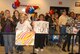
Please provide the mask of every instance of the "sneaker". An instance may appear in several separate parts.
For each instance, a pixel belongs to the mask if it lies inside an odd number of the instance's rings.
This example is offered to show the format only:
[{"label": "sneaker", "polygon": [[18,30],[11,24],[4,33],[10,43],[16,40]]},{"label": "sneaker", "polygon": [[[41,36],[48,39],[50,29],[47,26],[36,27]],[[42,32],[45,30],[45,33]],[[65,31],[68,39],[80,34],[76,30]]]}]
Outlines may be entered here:
[{"label": "sneaker", "polygon": [[61,48],[61,45],[57,44],[58,47]]},{"label": "sneaker", "polygon": [[40,49],[36,49],[34,50],[38,52],[39,50]]},{"label": "sneaker", "polygon": [[41,51],[44,51],[42,48]]},{"label": "sneaker", "polygon": [[70,52],[69,48],[68,51],[69,52]]},{"label": "sneaker", "polygon": [[16,49],[16,53],[19,53],[18,49],[17,51]]},{"label": "sneaker", "polygon": [[78,45],[78,42],[75,44]]},{"label": "sneaker", "polygon": [[12,54],[13,54],[13,52],[9,53]]},{"label": "sneaker", "polygon": [[66,52],[65,48],[64,50],[63,48],[62,51]]},{"label": "sneaker", "polygon": [[21,51],[19,51],[19,54],[23,54],[23,52]]}]

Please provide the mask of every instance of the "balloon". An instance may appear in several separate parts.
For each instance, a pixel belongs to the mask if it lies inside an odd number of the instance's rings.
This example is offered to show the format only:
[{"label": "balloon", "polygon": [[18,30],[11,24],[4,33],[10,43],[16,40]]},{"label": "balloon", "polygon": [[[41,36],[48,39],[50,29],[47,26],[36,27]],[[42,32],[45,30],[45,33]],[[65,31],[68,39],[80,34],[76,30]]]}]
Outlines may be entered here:
[{"label": "balloon", "polygon": [[29,11],[30,14],[34,13],[34,8],[31,7]]},{"label": "balloon", "polygon": [[16,1],[15,4],[18,8],[20,6],[20,2],[18,1]]},{"label": "balloon", "polygon": [[53,12],[55,11],[51,10],[49,12],[51,15],[55,13]]},{"label": "balloon", "polygon": [[31,8],[27,7],[25,11],[27,13],[29,13],[29,9]]},{"label": "balloon", "polygon": [[38,6],[33,6],[34,9],[38,9],[40,7]]},{"label": "balloon", "polygon": [[15,10],[17,8],[14,3],[13,5],[12,3],[12,6]]}]

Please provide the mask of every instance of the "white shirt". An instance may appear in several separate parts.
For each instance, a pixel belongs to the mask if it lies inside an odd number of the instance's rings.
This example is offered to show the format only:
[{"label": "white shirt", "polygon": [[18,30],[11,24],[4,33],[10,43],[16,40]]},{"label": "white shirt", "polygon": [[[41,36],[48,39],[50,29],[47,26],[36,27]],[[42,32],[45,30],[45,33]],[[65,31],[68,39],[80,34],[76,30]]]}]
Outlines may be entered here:
[{"label": "white shirt", "polygon": [[29,21],[26,20],[25,22],[21,24],[19,21],[16,27],[17,30],[30,32],[32,29],[32,28]]}]

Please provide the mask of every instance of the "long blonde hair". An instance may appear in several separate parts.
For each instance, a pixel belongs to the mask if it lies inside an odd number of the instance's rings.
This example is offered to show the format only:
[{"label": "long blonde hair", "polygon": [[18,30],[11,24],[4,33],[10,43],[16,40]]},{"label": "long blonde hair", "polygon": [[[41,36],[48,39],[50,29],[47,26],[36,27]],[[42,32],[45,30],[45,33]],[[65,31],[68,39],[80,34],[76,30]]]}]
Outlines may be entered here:
[{"label": "long blonde hair", "polygon": [[20,16],[20,22],[22,22],[22,19],[24,23],[25,19],[25,14],[21,13]]}]

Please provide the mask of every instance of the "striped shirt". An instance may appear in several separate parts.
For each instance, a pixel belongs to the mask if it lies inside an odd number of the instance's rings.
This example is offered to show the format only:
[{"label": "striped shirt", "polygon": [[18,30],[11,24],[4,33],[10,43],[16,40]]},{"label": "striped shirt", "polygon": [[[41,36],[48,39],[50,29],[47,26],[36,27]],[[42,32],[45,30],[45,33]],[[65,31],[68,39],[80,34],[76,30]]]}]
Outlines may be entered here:
[{"label": "striped shirt", "polygon": [[77,23],[77,27],[80,31],[80,22]]},{"label": "striped shirt", "polygon": [[72,26],[74,22],[74,19],[70,17],[68,17],[67,20],[68,25],[69,25],[71,26],[67,26],[66,29],[66,33],[70,33],[68,34],[73,33],[73,26]]}]

